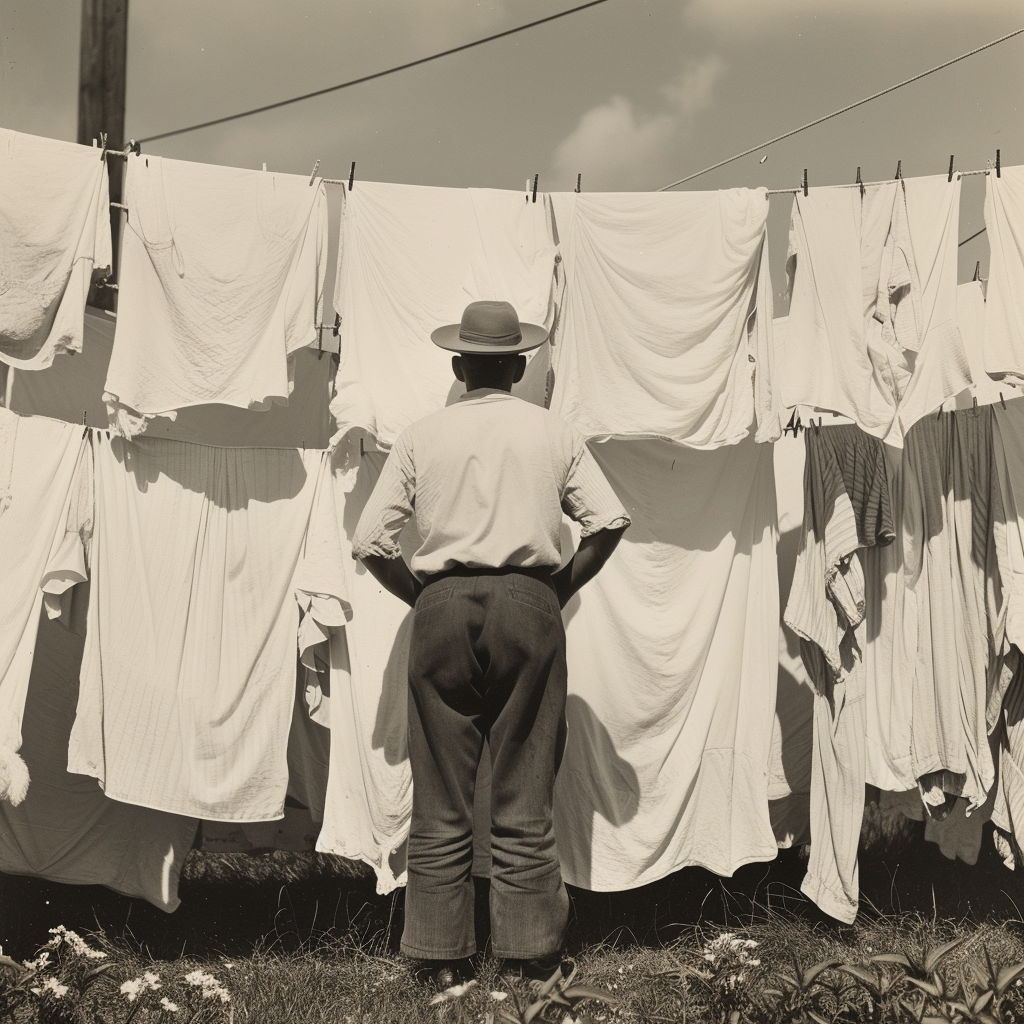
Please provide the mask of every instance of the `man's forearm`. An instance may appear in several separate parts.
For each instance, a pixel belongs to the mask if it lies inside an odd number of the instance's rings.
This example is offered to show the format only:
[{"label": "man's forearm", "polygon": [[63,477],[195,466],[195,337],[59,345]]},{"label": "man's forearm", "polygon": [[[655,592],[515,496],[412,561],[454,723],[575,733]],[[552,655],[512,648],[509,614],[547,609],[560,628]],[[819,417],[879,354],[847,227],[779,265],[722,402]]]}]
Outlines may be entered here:
[{"label": "man's forearm", "polygon": [[583,539],[572,559],[552,577],[559,600],[560,606],[564,607],[571,597],[597,574],[614,551],[627,527],[601,530]]},{"label": "man's forearm", "polygon": [[407,565],[403,558],[387,558],[377,555],[368,555],[359,559],[366,568],[385,589],[412,607],[422,587]]}]

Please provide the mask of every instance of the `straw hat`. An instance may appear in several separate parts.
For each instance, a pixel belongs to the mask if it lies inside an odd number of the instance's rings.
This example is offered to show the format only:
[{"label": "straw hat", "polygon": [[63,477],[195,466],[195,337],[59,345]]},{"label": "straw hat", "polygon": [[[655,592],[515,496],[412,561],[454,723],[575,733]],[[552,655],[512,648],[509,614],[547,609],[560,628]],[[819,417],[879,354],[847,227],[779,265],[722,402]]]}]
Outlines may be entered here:
[{"label": "straw hat", "polygon": [[509,302],[486,300],[470,303],[465,309],[460,323],[442,326],[431,333],[431,340],[441,348],[458,353],[496,355],[525,352],[538,347],[548,338],[549,331],[543,326],[520,322],[515,309]]}]

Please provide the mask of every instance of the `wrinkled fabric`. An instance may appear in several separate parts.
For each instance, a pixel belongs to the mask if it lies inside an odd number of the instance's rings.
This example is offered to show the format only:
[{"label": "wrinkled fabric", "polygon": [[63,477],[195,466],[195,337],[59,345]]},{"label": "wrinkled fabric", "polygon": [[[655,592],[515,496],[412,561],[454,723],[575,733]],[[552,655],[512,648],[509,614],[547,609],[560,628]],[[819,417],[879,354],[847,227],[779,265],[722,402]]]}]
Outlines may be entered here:
[{"label": "wrinkled fabric", "polygon": [[[178,411],[173,418],[161,416],[148,421],[146,436],[230,447],[326,448],[332,432],[329,404],[335,362],[329,352],[318,353],[315,348],[303,348],[294,352],[294,386],[286,407],[275,403],[266,411],[247,410],[224,404],[201,405]],[[46,370],[30,373],[12,370],[10,409],[21,414],[42,415],[78,424],[85,422],[94,427],[107,424],[107,410],[103,399],[104,385],[114,340],[115,320],[102,312],[89,310],[85,316],[85,342],[83,352],[68,360],[58,360]]]},{"label": "wrinkled fabric", "polygon": [[345,196],[334,306],[341,318],[341,361],[336,380],[336,395],[331,405],[339,436],[359,427],[386,450],[407,425],[447,405],[466,389],[451,374],[451,353],[434,346],[429,335],[439,326],[459,322],[467,303],[492,298],[512,302],[521,321],[552,327],[556,305],[556,257],[548,198],[540,195],[536,203],[525,203],[521,192],[361,182]]},{"label": "wrinkled fabric", "polygon": [[294,697],[296,655],[326,641],[329,629],[344,625],[347,599],[327,452],[265,449],[223,449],[158,439],[131,442],[97,431],[94,436],[96,508],[91,557],[91,594],[77,714],[69,746],[69,770],[98,778],[108,797],[155,809],[212,820],[259,821],[281,818],[288,783],[287,742]]},{"label": "wrinkled fabric", "polygon": [[[383,589],[366,569],[348,558],[356,525],[384,465],[386,454],[368,450],[354,473],[335,472],[340,532],[350,573],[349,585],[354,615],[344,629],[331,631],[329,651],[331,735],[330,767],[324,821],[316,849],[366,863],[376,871],[378,893],[385,894],[406,882],[406,848],[412,803],[412,781],[408,758],[408,658],[413,609]],[[399,538],[407,560],[421,543],[414,516]]]},{"label": "wrinkled fabric", "polygon": [[179,907],[178,884],[185,857],[193,845],[197,820],[117,802],[105,796],[94,779],[67,771],[67,747],[75,711],[84,640],[45,614],[38,618],[38,634],[22,727],[22,753],[33,779],[26,799],[15,808],[0,800],[0,872],[34,876],[65,884],[105,886],[127,896],[138,897],[169,913]]},{"label": "wrinkled fabric", "polygon": [[835,411],[851,419],[867,432],[899,448],[911,425],[971,384],[971,371],[958,331],[956,301],[957,238],[960,180],[938,176],[867,185],[862,199],[858,188],[815,188],[807,196],[797,193],[793,207],[787,262],[791,294],[788,331],[779,352],[779,381],[784,406],[806,405]]},{"label": "wrinkled fabric", "polygon": [[292,352],[315,342],[323,313],[323,291],[327,254],[327,203],[323,184],[298,175],[254,171],[130,154],[127,159],[125,202],[129,209],[122,242],[117,323],[104,394],[112,426],[128,438],[144,430],[150,416],[210,403],[265,410],[271,402],[287,403],[293,385]]},{"label": "wrinkled fabric", "polygon": [[83,350],[83,318],[92,275],[110,270],[112,260],[109,191],[106,161],[100,149],[28,135],[0,128],[0,361],[32,371],[50,366],[57,354]]},{"label": "wrinkled fabric", "polygon": [[10,460],[10,505],[0,518],[0,622],[5,626],[0,632],[0,798],[17,806],[29,790],[29,776],[24,762],[18,754],[22,741],[22,718],[35,650],[39,615],[46,599],[48,613],[60,615],[59,595],[87,577],[83,546],[89,528],[90,506],[88,442],[81,427],[39,417],[20,418],[8,410],[0,408],[0,439],[14,451],[0,455],[0,464]]},{"label": "wrinkled fabric", "polygon": [[555,829],[565,882],[595,891],[621,890],[647,884],[691,864],[728,876],[746,862],[774,859],[777,849],[768,814],[768,763],[774,713],[779,622],[773,451],[748,439],[707,453],[662,441],[613,441],[591,446],[597,461],[634,521],[604,568],[565,607],[569,688],[567,707],[568,741],[555,787]]},{"label": "wrinkled fabric", "polygon": [[945,411],[973,408],[974,404],[983,405],[1002,403],[1018,394],[1009,384],[1003,384],[990,378],[985,370],[985,331],[986,301],[982,281],[971,281],[957,286],[957,320],[964,348],[969,361],[973,383],[944,404]]},{"label": "wrinkled fabric", "polygon": [[[769,810],[776,839],[780,847],[785,848],[809,842],[809,806],[813,736],[814,690],[800,654],[800,638],[785,624],[784,616],[780,616],[779,628],[777,697],[769,765]],[[803,522],[803,480],[805,460],[805,446],[802,438],[787,435],[773,445],[778,514],[779,538],[777,551],[780,609],[786,609],[794,575]],[[774,326],[777,332],[780,324],[777,318]]]},{"label": "wrinkled fabric", "polygon": [[887,469],[883,444],[854,425],[809,427],[805,430],[804,517],[797,560],[784,621],[800,638],[802,660],[815,691],[810,794],[810,857],[802,891],[827,913],[848,924],[855,919],[859,903],[858,846],[863,815],[866,762],[865,715],[865,581],[860,559],[862,549],[889,544],[894,538]]},{"label": "wrinkled fabric", "polygon": [[936,807],[960,795],[967,799],[970,811],[984,803],[994,780],[994,766],[988,742],[988,708],[1000,678],[1004,605],[1002,576],[997,550],[1004,514],[996,477],[992,422],[999,405],[923,418],[907,435],[904,451],[891,457],[897,539],[891,549],[865,556],[868,603],[868,782],[885,790],[906,791],[919,783],[923,800]]},{"label": "wrinkled fabric", "polygon": [[780,433],[773,365],[771,282],[768,274],[766,223],[768,206],[764,190],[737,189],[702,193],[559,193],[551,195],[567,284],[552,354],[554,380],[551,407],[588,439],[660,437],[702,450],[743,441],[756,418],[758,441],[773,441]]},{"label": "wrinkled fabric", "polygon": [[989,273],[984,319],[984,366],[991,378],[1024,384],[1024,305],[1021,297],[1024,293],[1024,166],[1002,167],[999,177],[991,172],[986,176],[985,221],[990,254]]}]

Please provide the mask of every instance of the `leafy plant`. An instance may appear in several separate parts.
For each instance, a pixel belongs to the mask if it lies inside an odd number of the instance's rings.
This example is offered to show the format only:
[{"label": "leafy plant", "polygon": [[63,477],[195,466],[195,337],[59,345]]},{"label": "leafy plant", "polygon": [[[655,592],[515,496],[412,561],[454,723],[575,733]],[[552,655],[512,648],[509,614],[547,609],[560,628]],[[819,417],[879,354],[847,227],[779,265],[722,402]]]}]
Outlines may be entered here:
[{"label": "leafy plant", "polygon": [[545,981],[534,989],[532,1001],[521,997],[511,986],[507,994],[512,1005],[508,1008],[503,1006],[495,1011],[492,1019],[498,1024],[530,1024],[534,1021],[542,1020],[546,1010],[555,1009],[565,1016],[567,1010],[579,1024],[588,1024],[591,1019],[588,1015],[575,1013],[578,1004],[588,1000],[613,1005],[618,1002],[617,997],[607,990],[574,984],[578,969],[574,964],[568,977],[563,975],[560,967]]},{"label": "leafy plant", "polygon": [[835,990],[818,980],[824,973],[837,967],[842,962],[837,959],[827,959],[806,968],[802,968],[797,958],[792,952],[793,973],[778,973],[775,978],[777,986],[763,989],[763,996],[768,997],[762,1008],[771,1018],[785,1024],[830,1024],[834,1016],[823,1004],[823,997],[829,994],[835,995]]}]

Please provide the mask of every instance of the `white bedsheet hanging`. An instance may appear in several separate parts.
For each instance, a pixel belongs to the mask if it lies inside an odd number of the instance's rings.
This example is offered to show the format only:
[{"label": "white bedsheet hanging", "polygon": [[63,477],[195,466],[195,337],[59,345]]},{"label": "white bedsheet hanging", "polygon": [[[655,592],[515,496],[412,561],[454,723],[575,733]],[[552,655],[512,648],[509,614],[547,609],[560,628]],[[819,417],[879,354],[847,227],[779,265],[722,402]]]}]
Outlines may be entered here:
[{"label": "white bedsheet hanging", "polygon": [[288,783],[287,744],[293,705],[296,655],[326,640],[329,628],[344,625],[346,600],[328,452],[281,449],[223,449],[156,438],[127,442],[104,431],[94,434],[96,508],[90,565],[91,595],[77,715],[69,744],[69,770],[99,778],[108,797],[152,808],[211,820],[260,821],[281,818]]},{"label": "white bedsheet hanging", "polygon": [[440,325],[459,322],[465,305],[477,299],[510,300],[522,321],[552,326],[556,298],[555,257],[548,198],[540,195],[536,203],[524,202],[523,193],[497,190],[439,188],[360,181],[345,197],[334,305],[341,318],[341,361],[336,380],[336,396],[331,406],[340,434],[361,427],[386,450],[406,425],[440,408],[465,389],[452,375],[451,355],[433,345],[429,333]]},{"label": "white bedsheet hanging", "polygon": [[990,171],[986,183],[985,218],[990,254],[989,278],[985,312],[985,346],[984,365],[989,375],[996,379],[1024,384],[1024,305],[1021,298],[1024,293],[1024,166],[1002,167],[999,177]]},{"label": "white bedsheet hanging", "polygon": [[292,389],[291,354],[315,341],[322,316],[327,253],[327,206],[323,183],[300,176],[215,166],[134,154],[128,156],[124,200],[129,210],[122,243],[117,328],[105,386],[112,425],[129,438],[145,429],[147,418],[202,404],[219,403],[264,410],[273,402],[285,403]]},{"label": "white bedsheet hanging", "polygon": [[555,826],[565,882],[592,890],[621,890],[647,884],[689,864],[728,876],[746,862],[774,859],[777,849],[768,813],[768,768],[775,706],[779,618],[776,549],[776,514],[772,448],[747,440],[706,453],[662,441],[615,441],[591,445],[596,458],[634,521],[603,571],[567,604],[568,742],[555,787]]},{"label": "white bedsheet hanging", "polygon": [[550,406],[589,439],[662,437],[697,449],[742,442],[756,418],[758,441],[771,441],[780,435],[779,413],[773,388],[772,299],[766,232],[768,204],[764,190],[733,189],[714,192],[551,194],[567,285],[552,357],[555,382]]},{"label": "white bedsheet hanging", "polygon": [[110,270],[112,252],[107,167],[101,149],[14,132],[0,127],[0,360],[24,369],[40,369],[50,365],[58,353],[81,351],[83,342],[83,316],[93,273]]},{"label": "white bedsheet hanging", "polygon": [[79,529],[85,529],[80,499],[88,493],[89,449],[82,427],[40,417],[21,418],[0,407],[0,467],[9,466],[10,505],[0,513],[0,645],[0,797],[18,805],[29,790],[28,771],[17,752],[21,747],[21,723],[36,645],[37,624],[46,596],[54,614],[60,613],[58,596],[87,576]]}]

